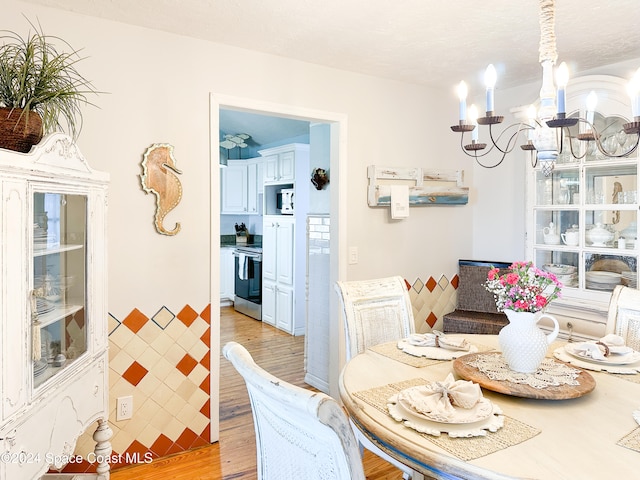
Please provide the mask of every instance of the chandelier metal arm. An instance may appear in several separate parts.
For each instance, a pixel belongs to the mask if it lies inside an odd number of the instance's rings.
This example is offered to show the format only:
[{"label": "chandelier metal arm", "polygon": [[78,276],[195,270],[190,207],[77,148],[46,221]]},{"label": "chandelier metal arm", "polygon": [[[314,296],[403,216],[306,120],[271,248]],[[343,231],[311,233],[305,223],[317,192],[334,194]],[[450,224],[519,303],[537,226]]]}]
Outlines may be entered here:
[{"label": "chandelier metal arm", "polygon": [[[516,132],[512,134],[507,143],[507,146],[504,150],[498,146],[498,141],[506,131],[501,132],[501,133],[496,141],[491,136],[492,143],[490,149],[481,154],[477,153],[487,147],[486,144],[473,143],[465,145],[464,142],[464,132],[461,136],[461,148],[466,155],[475,159],[478,164],[484,168],[494,168],[500,165],[505,159],[507,154],[511,152],[515,147],[516,142],[515,141],[522,130],[520,123],[520,128]],[[502,153],[502,155],[496,163],[490,165],[482,163],[479,159],[490,154],[495,149]],[[508,129],[516,126],[514,124],[506,128]],[[530,128],[527,124],[527,128]]]},{"label": "chandelier metal arm", "polygon": [[[521,123],[515,124],[515,123],[510,125],[503,130],[496,139],[494,139],[491,125],[489,125],[489,135],[492,143],[494,147],[502,153],[507,154],[512,152],[516,145],[516,140],[520,133],[525,130],[533,129],[535,128],[531,126],[522,122]],[[501,138],[512,128],[517,128],[517,131],[513,134],[511,136],[504,149],[501,148],[499,144]]]},{"label": "chandelier metal arm", "polygon": [[[635,143],[625,151],[620,153],[610,152],[606,149],[601,140],[602,137],[593,124],[582,118],[576,118],[574,124],[578,122],[586,124],[588,128],[586,128],[584,133],[581,133],[576,136],[572,136],[567,126],[554,126],[555,120],[547,122],[551,127],[559,129],[558,138],[557,138],[559,146],[558,152],[564,152],[564,138],[569,138],[569,150],[571,155],[574,159],[579,160],[586,157],[588,150],[587,147],[581,155],[574,150],[571,139],[576,138],[581,141],[586,142],[594,142],[597,149],[601,154],[608,158],[622,158],[628,156],[636,151],[640,142],[640,135],[637,135]],[[636,133],[631,130],[631,134]]]},{"label": "chandelier metal arm", "polygon": [[607,150],[602,143],[601,139],[602,137],[593,124],[588,121],[583,119],[578,119],[587,125],[586,132],[578,135],[577,138],[582,141],[594,142],[599,152],[603,154],[604,156],[612,158],[620,158],[625,157],[635,152],[640,141],[640,136],[638,133],[637,128],[634,128],[634,122],[626,123],[623,130],[627,134],[636,134],[636,140],[633,146],[626,151],[618,154],[612,153]]}]

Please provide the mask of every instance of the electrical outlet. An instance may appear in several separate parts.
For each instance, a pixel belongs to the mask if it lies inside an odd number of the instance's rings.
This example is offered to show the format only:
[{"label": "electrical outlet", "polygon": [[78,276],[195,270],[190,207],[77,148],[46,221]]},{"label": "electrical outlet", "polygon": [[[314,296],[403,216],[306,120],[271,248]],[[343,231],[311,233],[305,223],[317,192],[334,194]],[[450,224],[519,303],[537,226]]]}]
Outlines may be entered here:
[{"label": "electrical outlet", "polygon": [[133,410],[133,396],[126,396],[124,397],[118,397],[116,401],[117,402],[116,413],[116,421],[126,420],[132,418]]}]

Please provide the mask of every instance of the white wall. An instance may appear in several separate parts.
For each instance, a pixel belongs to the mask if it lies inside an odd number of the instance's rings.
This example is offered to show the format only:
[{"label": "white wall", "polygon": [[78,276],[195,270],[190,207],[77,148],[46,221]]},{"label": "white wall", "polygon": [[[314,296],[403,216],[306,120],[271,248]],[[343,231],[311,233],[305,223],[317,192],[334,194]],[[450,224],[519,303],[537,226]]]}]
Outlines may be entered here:
[{"label": "white wall", "polygon": [[[348,244],[360,247],[360,263],[349,270],[348,276],[361,278],[400,272],[410,279],[428,271],[452,271],[458,256],[471,254],[471,242],[467,235],[455,236],[461,225],[469,225],[471,209],[466,207],[412,209],[410,220],[391,222],[387,209],[370,209],[366,203],[366,167],[370,164],[439,168],[470,168],[451,150],[457,141],[437,113],[449,107],[449,92],[431,92],[421,87],[373,78],[179,36],[40,7],[15,0],[6,1],[2,16],[6,27],[25,33],[28,27],[22,14],[39,20],[46,33],[59,35],[90,58],[77,65],[100,91],[110,92],[95,99],[100,109],[86,108],[84,128],[78,144],[94,168],[110,171],[112,180],[109,210],[110,232],[110,305],[115,314],[121,314],[145,297],[154,306],[158,295],[169,299],[208,298],[207,272],[203,272],[209,253],[209,92],[342,113],[349,116],[348,161],[349,189],[343,207],[349,209]],[[184,190],[182,202],[167,218],[167,222],[181,221],[183,231],[171,239],[156,234],[152,227],[153,199],[142,192],[139,185],[140,161],[145,149],[156,141],[173,144]],[[170,279],[163,274],[168,266],[176,271]]]},{"label": "white wall", "polygon": [[310,180],[304,187],[309,189],[309,213],[316,214],[330,213],[330,204],[331,184],[330,179],[331,175],[330,168],[330,125],[320,123],[310,125],[310,169],[309,178],[311,178],[311,173],[317,168],[321,168],[328,172],[329,182],[321,190],[317,190]]}]

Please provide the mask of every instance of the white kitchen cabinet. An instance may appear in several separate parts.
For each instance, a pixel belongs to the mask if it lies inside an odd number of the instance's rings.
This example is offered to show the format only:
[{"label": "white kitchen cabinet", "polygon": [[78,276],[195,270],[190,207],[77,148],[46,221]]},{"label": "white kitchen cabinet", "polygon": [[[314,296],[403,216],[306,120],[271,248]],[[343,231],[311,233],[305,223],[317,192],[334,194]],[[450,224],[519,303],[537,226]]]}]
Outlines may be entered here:
[{"label": "white kitchen cabinet", "polygon": [[293,289],[282,285],[278,285],[277,288],[275,301],[276,307],[276,327],[288,333],[294,334],[294,294]]},{"label": "white kitchen cabinet", "polygon": [[263,321],[294,335],[295,330],[293,322],[294,296],[294,272],[295,252],[294,245],[295,221],[292,217],[278,216],[265,216],[263,224],[263,307]]},{"label": "white kitchen cabinet", "polygon": [[298,157],[308,157],[309,153],[309,146],[304,144],[294,144],[262,150],[258,152],[264,159],[264,183],[284,183],[294,181],[296,173],[296,165],[298,163]]},{"label": "white kitchen cabinet", "polygon": [[262,320],[263,322],[272,326],[276,326],[276,286],[275,282],[264,281],[263,278],[262,293]]},{"label": "white kitchen cabinet", "polygon": [[259,214],[260,212],[261,199],[259,196],[263,191],[264,188],[262,159],[256,158],[247,161],[247,183],[248,187],[247,192],[247,213],[252,214]]},{"label": "white kitchen cabinet", "polygon": [[222,196],[221,201],[221,214],[230,214],[247,213],[247,209],[248,173],[245,161],[233,161],[229,160],[226,168],[221,169],[221,183],[222,181],[221,192]]},{"label": "white kitchen cabinet", "polygon": [[220,252],[220,299],[221,305],[229,305],[233,303],[235,290],[235,269],[233,253],[236,247],[221,247]]},{"label": "white kitchen cabinet", "polygon": [[[263,212],[263,322],[274,324],[279,328],[293,335],[304,335],[306,328],[306,254],[307,250],[306,219],[309,208],[310,188],[309,145],[295,143],[258,151],[263,158],[264,179]],[[278,194],[283,189],[294,189],[294,211],[284,215],[278,205]]]},{"label": "white kitchen cabinet", "polygon": [[259,214],[261,204],[259,195],[263,187],[262,172],[262,158],[257,158],[246,160],[229,160],[226,168],[221,169],[221,214]]},{"label": "white kitchen cabinet", "polygon": [[38,479],[50,468],[60,469],[71,460],[78,437],[93,424],[98,423],[94,435],[98,474],[108,479],[111,430],[108,425],[108,372],[106,223],[108,175],[91,169],[75,144],[65,135],[58,133],[46,137],[27,154],[0,149],[1,238],[0,263],[3,267],[0,279],[0,303],[2,307],[0,326],[0,396],[0,444],[3,460],[0,464],[0,479]]}]

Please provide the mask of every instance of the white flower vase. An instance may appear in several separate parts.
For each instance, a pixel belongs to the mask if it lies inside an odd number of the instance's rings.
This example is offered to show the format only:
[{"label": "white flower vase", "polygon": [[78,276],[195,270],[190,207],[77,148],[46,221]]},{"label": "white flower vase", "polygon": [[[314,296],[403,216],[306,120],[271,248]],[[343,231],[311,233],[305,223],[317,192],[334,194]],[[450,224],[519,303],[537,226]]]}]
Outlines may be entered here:
[{"label": "white flower vase", "polygon": [[[509,322],[499,333],[499,343],[504,357],[511,370],[522,373],[534,373],[546,355],[549,345],[556,339],[559,332],[559,324],[555,317],[541,312],[534,313],[528,312],[519,312],[504,309],[504,313],[508,316]],[[544,317],[553,320],[554,328],[551,333],[545,334],[536,324]]]}]

